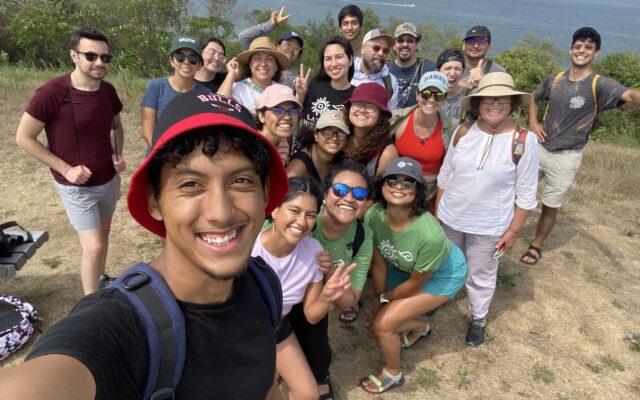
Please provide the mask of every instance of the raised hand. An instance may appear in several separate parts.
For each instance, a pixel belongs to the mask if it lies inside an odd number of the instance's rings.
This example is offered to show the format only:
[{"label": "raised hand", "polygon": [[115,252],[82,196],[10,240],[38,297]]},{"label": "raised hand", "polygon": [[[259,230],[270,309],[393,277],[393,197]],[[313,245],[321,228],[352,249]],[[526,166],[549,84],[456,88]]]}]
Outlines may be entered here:
[{"label": "raised hand", "polygon": [[294,82],[296,94],[296,99],[302,104],[306,95],[308,88],[309,79],[311,72],[311,68],[307,69],[306,75],[304,72],[304,64],[300,63],[300,68],[299,77],[295,78]]},{"label": "raised hand", "polygon": [[471,87],[477,87],[478,83],[482,78],[484,75],[483,68],[484,59],[481,59],[478,64],[477,67],[471,69],[469,73],[468,81],[468,85]]},{"label": "raised hand", "polygon": [[325,301],[332,302],[338,299],[347,291],[351,289],[351,282],[350,273],[356,268],[357,264],[353,262],[349,267],[345,267],[345,263],[343,261],[336,269],[330,278],[326,282],[323,287],[321,295]]},{"label": "raised hand", "polygon": [[283,22],[287,20],[290,16],[291,15],[284,15],[284,6],[278,11],[273,11],[271,15],[271,21],[272,21],[274,25],[278,25]]}]

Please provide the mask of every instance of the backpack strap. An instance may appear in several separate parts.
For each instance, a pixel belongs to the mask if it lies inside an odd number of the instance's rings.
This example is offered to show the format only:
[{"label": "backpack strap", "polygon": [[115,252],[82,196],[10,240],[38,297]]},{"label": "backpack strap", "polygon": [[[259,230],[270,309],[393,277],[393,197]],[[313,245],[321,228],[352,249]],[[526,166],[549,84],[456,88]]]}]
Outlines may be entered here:
[{"label": "backpack strap", "polygon": [[392,98],[393,94],[393,86],[390,72],[389,74],[385,76],[381,79],[383,79],[384,86],[388,94],[390,100]]},{"label": "backpack strap", "polygon": [[365,232],[364,225],[362,221],[356,218],[356,230],[353,242],[351,243],[352,257],[353,259],[357,255],[360,248],[364,241],[365,237]]},{"label": "backpack strap", "polygon": [[[558,73],[557,73],[552,82],[549,90],[553,89],[562,78],[565,75],[566,71],[562,71]],[[545,111],[543,116],[542,121],[545,121],[548,113],[549,107],[549,103],[547,100],[547,103]]]},{"label": "backpack strap", "polygon": [[517,126],[514,132],[512,143],[512,162],[517,166],[520,160],[524,153],[526,145],[526,140],[528,132],[527,130],[519,126]]},{"label": "backpack strap", "polygon": [[153,400],[170,399],[175,398],[175,389],[180,381],[185,360],[186,350],[186,336],[184,315],[173,295],[163,278],[155,269],[144,263],[138,263],[110,283],[107,287],[117,289],[129,302],[135,310],[147,340],[148,350],[148,369],[143,399]]},{"label": "backpack strap", "polygon": [[580,129],[593,122],[597,118],[598,108],[597,97],[596,90],[597,82],[600,78],[600,75],[596,74],[592,77],[592,84],[591,86],[592,90],[592,94],[594,102],[594,110],[590,119],[580,126],[580,127],[577,128]]},{"label": "backpack strap", "polygon": [[472,125],[474,123],[471,121],[465,121],[459,125],[454,134],[452,145],[455,149],[455,147],[461,138],[465,136]]},{"label": "backpack strap", "polygon": [[483,68],[483,74],[485,75],[489,73],[493,63],[492,62],[490,59],[485,59],[486,62]]},{"label": "backpack strap", "polygon": [[272,326],[277,329],[282,315],[283,299],[282,290],[279,278],[275,273],[262,258],[258,257],[252,257],[249,263],[248,270],[259,289],[263,300],[269,309],[271,317]]}]

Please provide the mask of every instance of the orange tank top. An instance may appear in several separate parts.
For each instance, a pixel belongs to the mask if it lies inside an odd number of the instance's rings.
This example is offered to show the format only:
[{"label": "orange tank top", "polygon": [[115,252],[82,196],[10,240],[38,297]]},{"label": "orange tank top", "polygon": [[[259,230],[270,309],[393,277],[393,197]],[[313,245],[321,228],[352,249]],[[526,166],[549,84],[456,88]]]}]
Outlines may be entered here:
[{"label": "orange tank top", "polygon": [[434,131],[429,138],[421,139],[416,135],[414,127],[414,116],[417,110],[416,108],[410,115],[405,128],[400,137],[395,143],[400,156],[410,157],[420,162],[423,175],[437,175],[443,162],[445,154],[440,118],[438,118]]}]

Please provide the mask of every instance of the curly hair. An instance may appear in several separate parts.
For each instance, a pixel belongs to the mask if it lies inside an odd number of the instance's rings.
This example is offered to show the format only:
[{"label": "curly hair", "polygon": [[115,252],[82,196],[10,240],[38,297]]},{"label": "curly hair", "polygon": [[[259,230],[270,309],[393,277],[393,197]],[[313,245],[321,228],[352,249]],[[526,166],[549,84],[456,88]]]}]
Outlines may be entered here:
[{"label": "curly hair", "polygon": [[[370,128],[367,133],[366,142],[358,148],[351,148],[346,151],[347,155],[355,161],[366,165],[371,159],[377,151],[384,147],[389,138],[390,125],[389,122],[392,113],[380,110],[380,115],[375,125]],[[350,131],[354,136],[354,127],[349,118],[351,103],[347,103],[344,110],[345,116],[345,120],[348,121]]]},{"label": "curly hair", "polygon": [[[413,216],[419,216],[425,212],[427,212],[429,208],[429,202],[426,197],[427,187],[423,177],[417,183],[415,190],[415,196],[410,215]],[[382,193],[382,187],[386,178],[378,177],[375,182],[370,196],[375,203],[378,203],[386,210],[388,203]]]},{"label": "curly hair", "polygon": [[221,127],[204,127],[192,130],[176,137],[164,145],[153,157],[149,165],[149,181],[156,197],[160,195],[160,175],[163,164],[171,164],[174,168],[182,161],[198,146],[202,145],[202,153],[209,158],[213,157],[220,148],[221,144],[228,144],[229,150],[240,152],[251,161],[264,186],[267,178],[270,156],[265,143],[255,136],[237,128]]},{"label": "curly hair", "polygon": [[371,183],[370,179],[365,168],[360,164],[350,159],[346,159],[338,163],[333,165],[324,180],[325,190],[328,191],[332,185],[335,178],[339,173],[346,171],[353,172],[362,176],[365,181],[366,186],[367,190],[370,187]]}]

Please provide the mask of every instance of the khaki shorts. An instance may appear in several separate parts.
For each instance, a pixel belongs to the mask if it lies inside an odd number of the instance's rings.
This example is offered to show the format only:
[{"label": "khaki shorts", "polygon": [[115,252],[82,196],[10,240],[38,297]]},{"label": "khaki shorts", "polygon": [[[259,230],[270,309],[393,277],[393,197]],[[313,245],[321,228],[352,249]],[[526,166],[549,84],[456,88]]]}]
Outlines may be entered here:
[{"label": "khaki shorts", "polygon": [[554,152],[550,152],[541,145],[539,147],[539,180],[544,179],[544,186],[541,196],[541,201],[543,205],[552,208],[560,208],[564,200],[575,180],[575,176],[583,158],[584,152],[584,148],[575,150],[565,150]]}]

